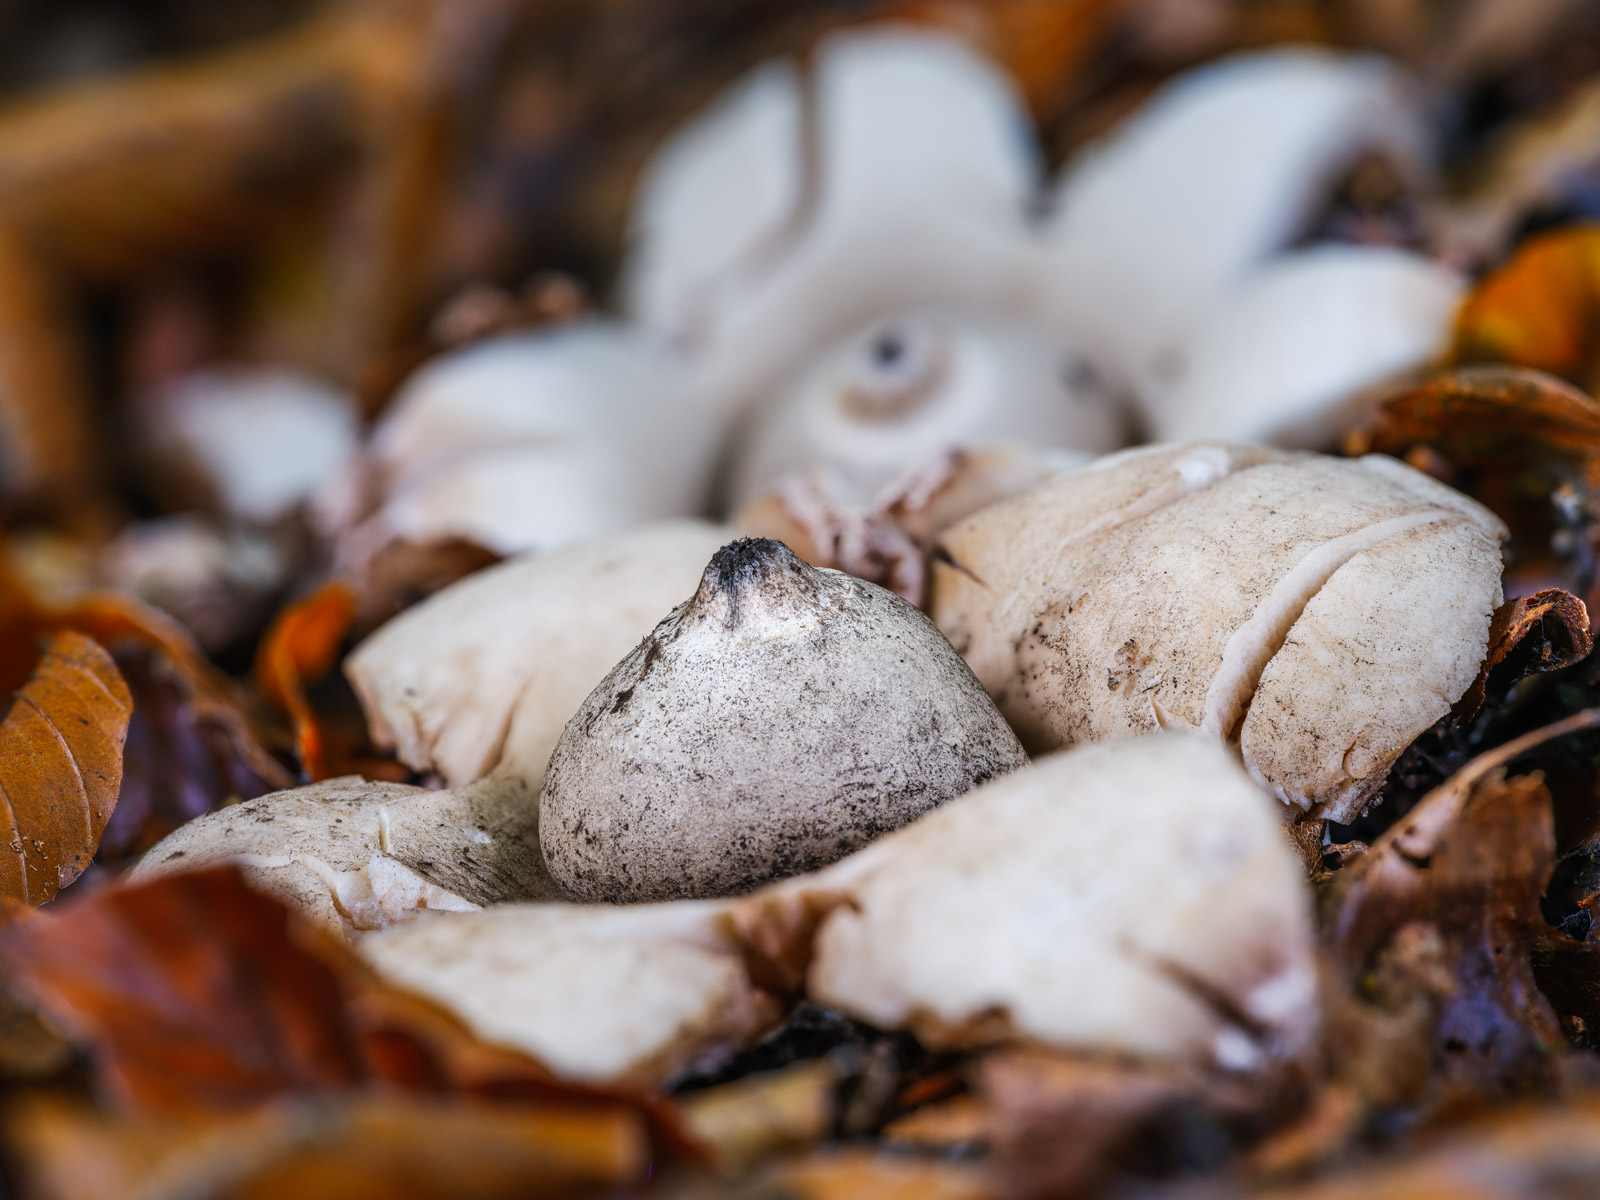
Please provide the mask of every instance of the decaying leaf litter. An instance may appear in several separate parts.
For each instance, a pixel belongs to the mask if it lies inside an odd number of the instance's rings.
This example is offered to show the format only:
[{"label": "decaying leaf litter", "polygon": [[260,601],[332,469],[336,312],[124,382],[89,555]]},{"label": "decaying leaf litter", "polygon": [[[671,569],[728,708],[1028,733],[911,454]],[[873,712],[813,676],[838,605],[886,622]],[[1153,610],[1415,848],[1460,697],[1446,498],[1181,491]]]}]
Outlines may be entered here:
[{"label": "decaying leaf litter", "polygon": [[74,26],[72,3],[0,49],[0,665],[13,690],[0,735],[2,1184],[27,1197],[654,1194],[675,1196],[1544,1195],[1593,1173],[1600,987],[1600,691],[1588,613],[1600,589],[1600,231],[1593,214],[1600,23],[1584,5],[1102,1],[581,7],[550,0],[326,0],[201,17],[176,4]]}]

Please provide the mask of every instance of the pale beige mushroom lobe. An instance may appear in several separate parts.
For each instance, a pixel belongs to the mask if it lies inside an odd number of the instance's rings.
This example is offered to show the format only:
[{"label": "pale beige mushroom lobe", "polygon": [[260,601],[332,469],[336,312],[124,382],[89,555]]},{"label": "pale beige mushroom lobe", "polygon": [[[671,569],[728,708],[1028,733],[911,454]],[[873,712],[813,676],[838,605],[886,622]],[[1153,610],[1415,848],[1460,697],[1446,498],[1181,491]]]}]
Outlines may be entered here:
[{"label": "pale beige mushroom lobe", "polygon": [[1328,541],[1308,553],[1276,583],[1252,614],[1231,636],[1224,647],[1222,662],[1206,693],[1201,728],[1221,741],[1231,742],[1237,733],[1265,669],[1284,644],[1305,608],[1338,569],[1359,553],[1413,529],[1444,522],[1461,523],[1468,519],[1459,512],[1445,509],[1428,509],[1383,520]]}]

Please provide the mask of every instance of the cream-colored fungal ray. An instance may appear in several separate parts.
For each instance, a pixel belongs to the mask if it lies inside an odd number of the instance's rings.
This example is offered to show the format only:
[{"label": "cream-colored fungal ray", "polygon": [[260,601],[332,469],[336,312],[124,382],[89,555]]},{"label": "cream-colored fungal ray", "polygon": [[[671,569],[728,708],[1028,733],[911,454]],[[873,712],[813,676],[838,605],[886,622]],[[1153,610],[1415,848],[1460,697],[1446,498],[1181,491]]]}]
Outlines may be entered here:
[{"label": "cream-colored fungal ray", "polygon": [[451,787],[467,784],[497,769],[514,774],[536,791],[565,724],[601,678],[697,583],[707,558],[732,536],[732,531],[703,521],[659,521],[588,539],[557,551],[512,559],[457,582],[393,618],[358,645],[342,665],[362,705],[375,745],[392,748],[414,770],[438,772]]},{"label": "cream-colored fungal ray", "polygon": [[442,1004],[484,1038],[522,1049],[567,1078],[594,1083],[658,1086],[683,1070],[712,1064],[762,1033],[782,1012],[778,996],[807,996],[883,1028],[912,1030],[932,1045],[959,1050],[1002,1041],[1124,1055],[1206,1071],[1255,1072],[1297,1058],[1315,1044],[1319,1013],[1310,892],[1272,803],[1213,740],[1190,733],[1125,739],[1054,756],[990,781],[833,865],[741,897],[639,905],[507,904],[475,912],[434,914],[357,939],[357,949],[382,976]]},{"label": "cream-colored fungal ray", "polygon": [[[1498,601],[1501,524],[1488,510],[1398,461],[1375,456],[1352,460],[1259,448],[1206,443],[1148,448],[1062,475],[945,529],[935,548],[929,609],[1032,753],[1162,728],[1199,727],[1221,742],[1234,742],[1270,791],[1297,807],[1330,815],[1366,802],[1403,748],[1440,716],[1468,685],[1485,650],[1489,617]],[[1361,562],[1397,546],[1387,581],[1362,574]],[[1382,662],[1405,663],[1401,685]],[[1300,644],[1302,630],[1314,630],[1315,653]],[[1260,687],[1269,679],[1276,690],[1263,706]]]},{"label": "cream-colored fungal ray", "polygon": [[[1305,608],[1280,649],[1264,669],[1238,736],[1245,766],[1260,784],[1296,810],[1344,822],[1354,819],[1385,780],[1389,765],[1419,732],[1444,716],[1478,673],[1493,611],[1501,603],[1498,538],[1475,521],[1462,520],[1418,527],[1358,553],[1338,569]],[[1395,710],[1412,714],[1405,725],[1392,720]],[[1329,712],[1341,714],[1335,723],[1325,719]]]},{"label": "cream-colored fungal ray", "polygon": [[466,911],[515,900],[552,899],[556,894],[538,847],[536,794],[519,780],[504,773],[460,789],[436,790],[343,777],[246,801],[191,820],[150,849],[127,875],[134,882],[223,863],[236,863],[252,886],[275,896],[329,931],[346,936],[409,920],[426,911]]},{"label": "cream-colored fungal ray", "polygon": [[1085,541],[1111,530],[1144,518],[1193,493],[1216,484],[1235,472],[1257,464],[1236,459],[1225,446],[1200,444],[1171,462],[1172,477],[1120,506],[1092,520],[1064,541],[1063,545]]},{"label": "cream-colored fungal ray", "polygon": [[762,1031],[780,1014],[779,1004],[751,981],[720,905],[705,901],[636,906],[504,905],[475,913],[432,917],[361,939],[357,949],[381,975],[450,1009],[482,1037],[530,1053],[561,1076],[583,1082],[654,1086],[697,1060],[732,1050]]},{"label": "cream-colored fungal ray", "polygon": [[1425,509],[1380,521],[1348,534],[1334,538],[1311,551],[1278,580],[1248,619],[1236,629],[1223,648],[1221,664],[1206,693],[1201,728],[1223,742],[1234,739],[1263,671],[1285,641],[1304,609],[1339,568],[1360,552],[1422,525],[1465,520],[1457,511]]}]

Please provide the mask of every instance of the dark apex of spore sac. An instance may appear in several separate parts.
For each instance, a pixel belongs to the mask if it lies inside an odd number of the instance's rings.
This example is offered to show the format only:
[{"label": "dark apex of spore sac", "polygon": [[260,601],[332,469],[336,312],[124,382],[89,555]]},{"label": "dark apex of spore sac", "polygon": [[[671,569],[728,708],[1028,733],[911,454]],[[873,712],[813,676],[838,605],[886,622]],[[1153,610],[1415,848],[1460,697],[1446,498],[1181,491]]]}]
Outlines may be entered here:
[{"label": "dark apex of spore sac", "polygon": [[749,537],[730,542],[714,554],[704,573],[694,601],[695,607],[702,609],[715,604],[725,605],[724,625],[730,629],[736,627],[753,598],[758,596],[778,604],[800,602],[815,595],[815,571],[781,542],[771,538]]}]

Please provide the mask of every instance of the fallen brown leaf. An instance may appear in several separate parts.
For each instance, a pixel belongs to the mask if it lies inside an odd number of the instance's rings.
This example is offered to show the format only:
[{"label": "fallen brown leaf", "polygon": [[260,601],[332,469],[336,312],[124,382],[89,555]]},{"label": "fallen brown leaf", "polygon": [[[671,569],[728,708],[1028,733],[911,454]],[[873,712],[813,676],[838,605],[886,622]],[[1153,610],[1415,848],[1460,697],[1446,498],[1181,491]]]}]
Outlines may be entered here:
[{"label": "fallen brown leaf", "polygon": [[832,1132],[837,1115],[836,1091],[841,1073],[826,1057],[794,1064],[781,1070],[754,1074],[731,1082],[688,1093],[676,1102],[689,1132],[710,1150],[718,1168],[734,1174],[779,1150],[822,1141]]},{"label": "fallen brown leaf", "polygon": [[38,906],[76,879],[91,860],[116,803],[122,775],[122,752],[132,708],[132,696],[109,654],[92,639],[71,631],[51,635],[28,683],[14,697],[0,727],[0,836],[6,841],[0,859],[0,895]]},{"label": "fallen brown leaf", "polygon": [[1555,864],[1556,846],[1550,796],[1540,772],[1507,778],[1504,764],[1556,737],[1600,726],[1600,710],[1588,710],[1519,738],[1475,760],[1424,799],[1351,865],[1335,875],[1324,897],[1323,936],[1336,976],[1349,988],[1353,1007],[1335,1013],[1329,1042],[1337,1067],[1376,1105],[1428,1111],[1487,1101],[1548,1085],[1554,1051],[1566,1043],[1554,1010],[1535,982],[1532,957],[1554,934],[1542,917],[1540,902]]},{"label": "fallen brown leaf", "polygon": [[12,576],[0,572],[0,689],[21,687],[45,637],[70,630],[92,638],[110,653],[134,697],[123,753],[121,798],[102,839],[102,860],[116,864],[142,851],[183,822],[231,801],[293,786],[294,778],[270,752],[245,693],[210,663],[182,624],[126,594],[89,590],[53,603],[38,598]]},{"label": "fallen brown leaf", "polygon": [[558,1102],[572,1111],[630,1112],[646,1122],[658,1151],[677,1156],[689,1145],[663,1102],[566,1085],[525,1055],[481,1042],[440,1009],[377,981],[345,945],[304,923],[280,902],[250,890],[233,867],[160,878],[146,885],[108,887],[51,913],[29,913],[0,928],[0,968],[12,991],[70,1039],[90,1052],[98,1092],[111,1111],[155,1119],[242,1111],[288,1096],[334,1095],[378,1087],[518,1104]]},{"label": "fallen brown leaf", "polygon": [[1366,426],[1346,436],[1344,450],[1351,454],[1378,452],[1400,458],[1481,501],[1508,524],[1512,536],[1506,550],[1508,592],[1520,594],[1561,586],[1594,603],[1600,548],[1600,403],[1554,376],[1516,365],[1458,367],[1401,389],[1381,402]]},{"label": "fallen brown leaf", "polygon": [[773,1165],[759,1172],[751,1183],[724,1191],[696,1189],[685,1195],[715,1197],[725,1200],[860,1200],[991,1200],[1005,1193],[980,1165],[921,1159],[900,1154],[888,1154],[865,1148],[825,1149]]},{"label": "fallen brown leaf", "polygon": [[[1396,762],[1385,785],[1382,804],[1348,831],[1359,841],[1325,848],[1319,841],[1304,848],[1320,874],[1330,851],[1341,858],[1366,848],[1358,842],[1376,837],[1485,749],[1591,704],[1580,696],[1574,703],[1562,704],[1561,680],[1554,680],[1558,688],[1518,688],[1525,680],[1582,664],[1591,654],[1593,639],[1585,604],[1561,588],[1548,590],[1506,601],[1492,617],[1486,657],[1476,678],[1448,715],[1418,737]],[[1575,841],[1564,829],[1564,815],[1589,821],[1596,817],[1589,802],[1572,803],[1570,798],[1577,789],[1567,769],[1540,760],[1555,799],[1558,845],[1565,854]],[[1552,779],[1553,767],[1561,773]]]},{"label": "fallen brown leaf", "polygon": [[1218,1127],[1219,1113],[1201,1081],[1171,1070],[1131,1062],[1022,1047],[989,1053],[976,1066],[974,1087],[983,1111],[984,1140],[994,1156],[996,1174],[1005,1182],[1007,1195],[1031,1197],[1080,1194],[1092,1190],[1120,1171],[1119,1155],[1145,1150],[1141,1165],[1159,1172],[1165,1167],[1194,1167],[1195,1163],[1162,1163],[1165,1138],[1151,1127],[1164,1115],[1184,1109]]}]

